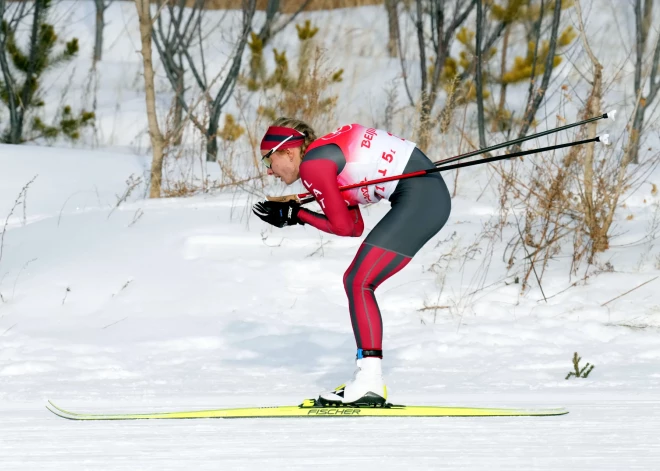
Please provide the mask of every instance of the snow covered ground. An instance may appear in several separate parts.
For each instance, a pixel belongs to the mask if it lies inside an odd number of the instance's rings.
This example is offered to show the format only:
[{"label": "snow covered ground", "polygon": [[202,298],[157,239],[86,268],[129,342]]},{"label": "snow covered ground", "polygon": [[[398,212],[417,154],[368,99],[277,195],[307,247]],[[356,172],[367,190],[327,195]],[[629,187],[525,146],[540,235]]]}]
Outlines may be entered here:
[{"label": "snow covered ground", "polygon": [[[0,470],[339,469],[660,470],[660,277],[660,247],[644,240],[652,228],[660,197],[645,184],[619,213],[613,247],[598,259],[604,270],[571,288],[568,257],[557,257],[542,280],[547,304],[535,282],[523,297],[514,279],[521,267],[506,272],[501,255],[510,233],[496,243],[491,260],[483,240],[477,253],[468,250],[498,214],[496,197],[486,186],[487,170],[474,168],[460,180],[449,223],[403,271],[376,291],[384,319],[384,371],[392,402],[414,404],[531,407],[565,406],[569,415],[545,418],[310,419],[161,421],[88,423],[64,421],[45,410],[46,398],[67,409],[84,412],[134,412],[293,404],[351,378],[355,348],[341,279],[361,240],[323,235],[308,226],[275,230],[249,214],[255,196],[237,191],[155,201],[146,199],[144,183],[128,194],[126,189],[149,169],[149,158],[129,152],[144,121],[142,95],[137,91],[127,99],[136,50],[110,42],[100,110],[101,150],[0,145],[0,338]],[[129,4],[112,5],[110,37],[120,37],[132,20]],[[575,351],[596,367],[588,378],[565,380]],[[364,209],[367,231],[389,210],[387,202]],[[658,185],[660,173],[649,178]]]},{"label": "snow covered ground", "polygon": [[[5,233],[0,268],[0,469],[333,469],[399,469],[407,465],[425,469],[655,469],[659,461],[660,402],[656,396],[660,382],[659,298],[653,282],[603,307],[599,305],[660,274],[651,264],[635,270],[637,248],[613,249],[608,256],[615,269],[541,303],[537,291],[519,298],[517,286],[500,282],[470,297],[477,260],[462,272],[455,261],[449,269],[444,291],[438,296],[437,274],[427,270],[452,243],[445,241],[454,230],[468,242],[492,209],[458,196],[449,226],[423,249],[408,267],[378,290],[385,326],[385,372],[392,400],[398,403],[528,407],[566,406],[571,414],[553,418],[264,420],[121,423],[74,423],[56,417],[43,408],[47,398],[70,410],[129,412],[297,403],[351,377],[354,346],[341,279],[361,239],[323,237],[306,226],[273,231],[253,218],[245,220],[247,198],[233,194],[153,201],[142,199],[139,191],[113,211],[129,176],[142,173],[148,162],[139,157],[77,150],[0,146],[2,212],[6,215],[24,184],[39,173],[27,191],[25,214],[19,203]],[[589,378],[565,380],[575,350],[596,366]],[[544,284],[547,296],[568,288],[566,274],[556,267]],[[367,209],[367,227],[372,227],[388,208],[387,203]],[[425,303],[455,306],[437,311],[419,311]],[[492,282],[504,273],[491,268]]]}]

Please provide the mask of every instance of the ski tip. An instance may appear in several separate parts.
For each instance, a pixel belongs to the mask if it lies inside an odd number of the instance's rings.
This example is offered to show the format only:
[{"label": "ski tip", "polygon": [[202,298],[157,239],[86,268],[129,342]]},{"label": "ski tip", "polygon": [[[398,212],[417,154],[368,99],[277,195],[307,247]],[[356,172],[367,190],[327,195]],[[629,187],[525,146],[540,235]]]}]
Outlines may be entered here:
[{"label": "ski tip", "polygon": [[62,417],[69,418],[72,416],[76,415],[76,414],[63,409],[55,404],[52,400],[47,400],[46,408],[53,413]]},{"label": "ski tip", "polygon": [[616,110],[612,110],[604,114],[604,118],[606,119],[610,119],[613,121],[615,121],[615,115],[617,112]]},{"label": "ski tip", "polygon": [[59,409],[59,408],[52,400],[48,399],[47,402],[46,407],[50,407],[54,408]]},{"label": "ski tip", "polygon": [[609,134],[604,134],[600,136],[599,137],[599,142],[607,146],[610,145]]},{"label": "ski tip", "polygon": [[71,417],[66,414],[57,406],[50,400],[47,400],[46,406],[45,406],[47,410],[55,415],[66,419],[70,419]]}]

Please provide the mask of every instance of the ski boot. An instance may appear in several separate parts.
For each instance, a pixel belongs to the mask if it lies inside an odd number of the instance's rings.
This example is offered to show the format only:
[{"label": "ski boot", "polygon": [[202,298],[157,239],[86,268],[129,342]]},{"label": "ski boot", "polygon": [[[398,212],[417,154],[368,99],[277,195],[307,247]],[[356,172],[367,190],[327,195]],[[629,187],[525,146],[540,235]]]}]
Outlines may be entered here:
[{"label": "ski boot", "polygon": [[361,350],[358,350],[357,367],[353,380],[339,386],[332,391],[327,392],[320,395],[317,401],[319,406],[380,407],[385,407],[387,396],[387,389],[382,376],[381,364],[382,359],[378,357],[361,357]]}]

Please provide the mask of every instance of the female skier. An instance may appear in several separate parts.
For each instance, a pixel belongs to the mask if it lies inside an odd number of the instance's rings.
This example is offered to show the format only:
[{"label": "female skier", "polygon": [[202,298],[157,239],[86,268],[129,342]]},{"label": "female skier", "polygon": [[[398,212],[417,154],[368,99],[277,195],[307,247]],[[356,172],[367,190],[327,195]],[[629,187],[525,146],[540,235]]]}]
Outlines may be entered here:
[{"label": "female skier", "polygon": [[362,187],[340,193],[337,187],[379,178],[433,168],[433,163],[411,142],[379,129],[370,128],[357,124],[345,125],[334,132],[318,138],[311,127],[302,121],[280,117],[268,129],[260,144],[262,159],[269,173],[289,185],[299,179],[320,205],[323,214],[307,210],[295,201],[282,202],[266,201],[255,204],[252,211],[264,221],[278,227],[300,224],[308,224],[322,231],[340,236],[357,237],[362,235],[365,226],[358,205],[375,203],[382,199],[390,200],[391,209],[365,238],[343,279],[348,301],[350,316],[357,346],[357,369],[354,379],[320,396],[318,401],[325,405],[382,406],[387,400],[387,391],[382,375],[382,319],[374,294],[375,289],[384,281],[405,267],[426,242],[447,223],[451,207],[449,192],[439,172],[418,177]]}]

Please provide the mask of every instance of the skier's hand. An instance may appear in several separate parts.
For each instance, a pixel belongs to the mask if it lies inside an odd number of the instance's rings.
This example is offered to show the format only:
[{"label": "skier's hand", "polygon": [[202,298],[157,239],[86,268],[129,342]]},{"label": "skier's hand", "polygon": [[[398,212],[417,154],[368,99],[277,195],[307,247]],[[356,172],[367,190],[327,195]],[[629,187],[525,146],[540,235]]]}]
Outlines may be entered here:
[{"label": "skier's hand", "polygon": [[297,224],[303,224],[303,222],[299,220],[297,216],[300,209],[300,204],[293,201],[284,202],[264,201],[255,204],[253,207],[253,213],[257,215],[262,220],[272,225],[280,228]]}]

